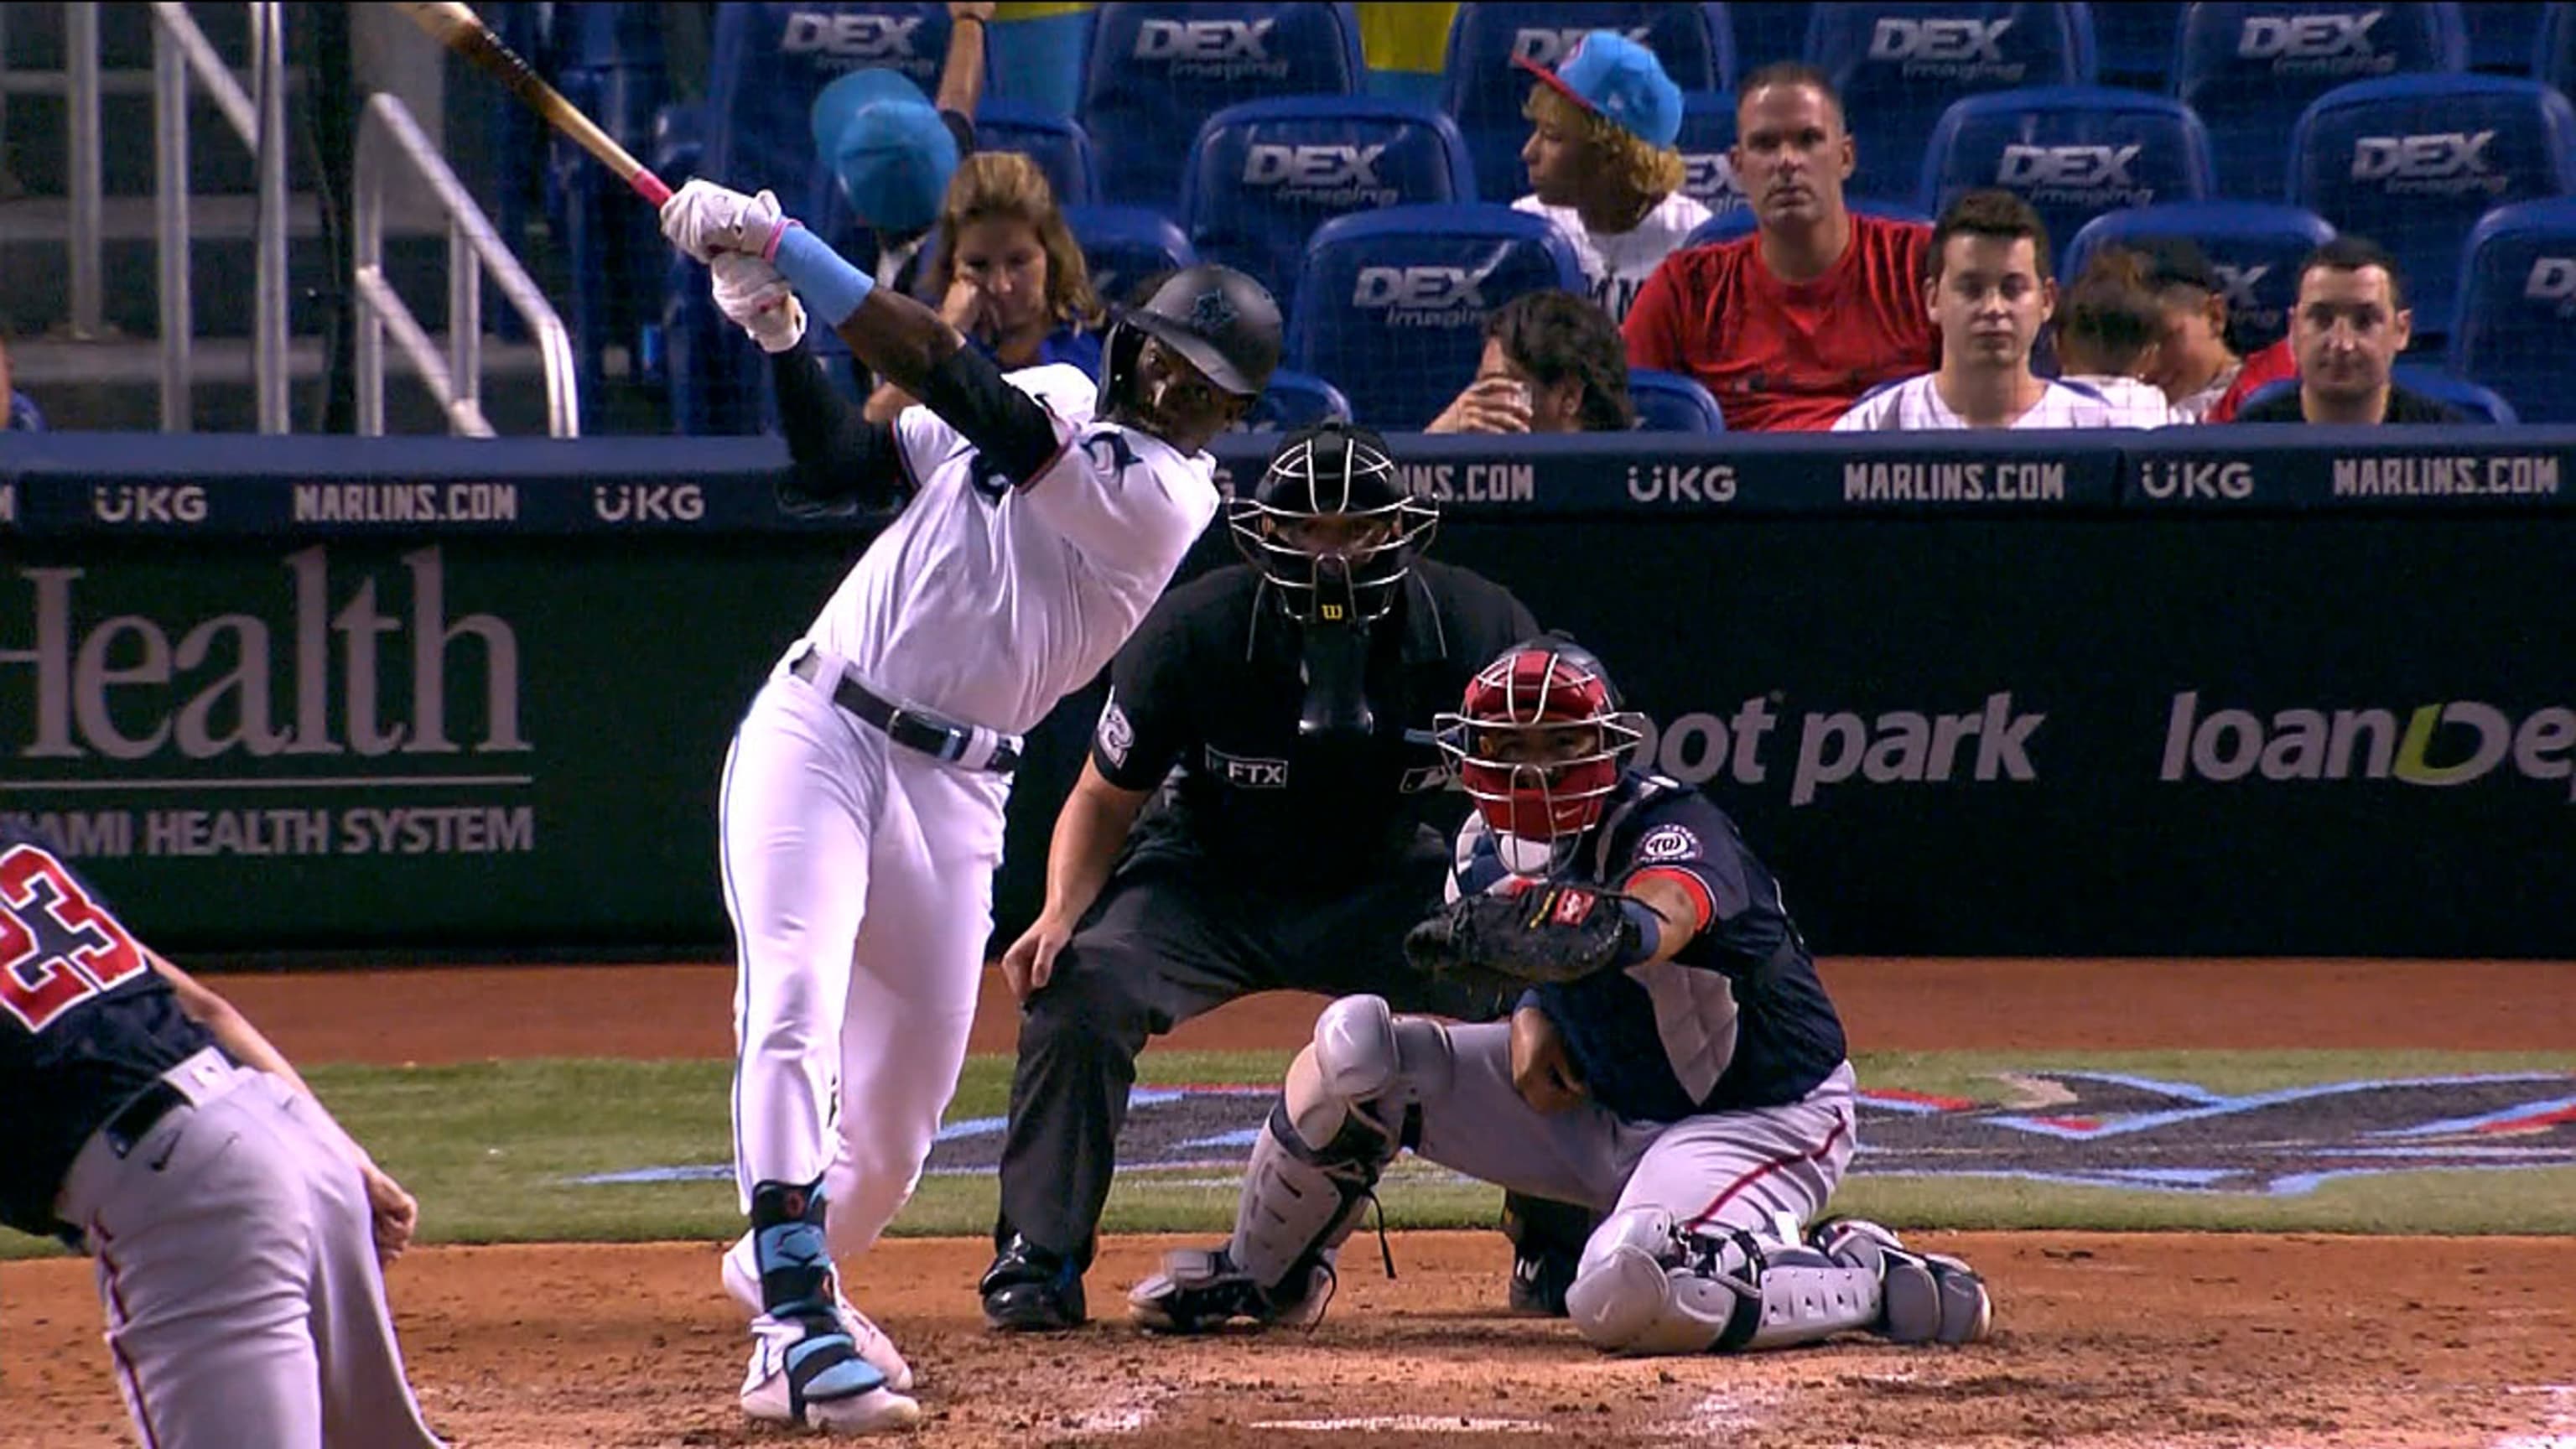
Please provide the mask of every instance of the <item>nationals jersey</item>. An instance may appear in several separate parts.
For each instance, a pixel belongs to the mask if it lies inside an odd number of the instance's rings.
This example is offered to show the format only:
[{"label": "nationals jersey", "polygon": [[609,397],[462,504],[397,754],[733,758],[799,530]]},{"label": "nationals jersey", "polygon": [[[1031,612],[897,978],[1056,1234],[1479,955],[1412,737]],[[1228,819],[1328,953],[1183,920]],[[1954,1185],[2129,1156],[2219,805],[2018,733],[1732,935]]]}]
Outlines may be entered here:
[{"label": "nationals jersey", "polygon": [[[1832,426],[1834,431],[1911,431],[1964,430],[1971,426],[1939,396],[1936,374],[1926,374],[1878,389],[1862,399]],[[2098,392],[2075,382],[2049,381],[2039,401],[2008,425],[2010,429],[2071,429],[2140,425],[2125,419],[2118,409]]]},{"label": "nationals jersey", "polygon": [[153,968],[146,951],[78,875],[44,843],[27,833],[0,824],[0,1104],[0,1222],[40,1236],[57,1232],[53,1203],[74,1160],[93,1133],[140,1089],[214,1040],[205,1029],[183,1015],[169,981]]},{"label": "nationals jersey", "polygon": [[[1847,1053],[1843,1029],[1770,873],[1746,846],[1729,817],[1698,791],[1666,778],[1630,771],[1605,800],[1601,820],[1579,839],[1558,845],[1549,878],[1622,889],[1652,875],[1680,884],[1699,907],[1698,931],[1671,959],[1534,988],[1535,1001],[1558,1029],[1590,1097],[1608,1110],[1632,1120],[1672,1122],[1700,1113],[1777,1106],[1798,1101],[1841,1066]],[[1488,889],[1507,874],[1500,842],[1480,813],[1470,816],[1458,838],[1452,893]]]},{"label": "nationals jersey", "polygon": [[1940,348],[1923,303],[1923,275],[1931,228],[1854,213],[1845,253],[1826,274],[1809,282],[1785,283],[1761,260],[1759,232],[1733,241],[1676,252],[1652,275],[1624,322],[1630,365],[1679,373],[1699,381],[1718,401],[1729,431],[1825,430],[1872,387],[1937,367]]},{"label": "nationals jersey", "polygon": [[1530,194],[1512,202],[1512,208],[1547,219],[1573,245],[1592,298],[1616,322],[1625,320],[1648,279],[1667,256],[1681,248],[1691,232],[1711,215],[1705,204],[1676,190],[1662,199],[1633,229],[1623,233],[1594,233],[1587,229],[1577,208],[1548,206]]},{"label": "nationals jersey", "polygon": [[1208,455],[1184,456],[1159,439],[1119,424],[1091,421],[1097,385],[1077,368],[1057,363],[1007,375],[1053,414],[1062,448],[1034,477],[1016,486],[951,426],[922,405],[905,409],[895,424],[896,442],[917,494],[870,546],[824,607],[807,637],[850,663],[870,688],[896,702],[1008,734],[1026,734],[1063,696],[1087,684],[1111,658],[1161,592],[1220,504]]}]

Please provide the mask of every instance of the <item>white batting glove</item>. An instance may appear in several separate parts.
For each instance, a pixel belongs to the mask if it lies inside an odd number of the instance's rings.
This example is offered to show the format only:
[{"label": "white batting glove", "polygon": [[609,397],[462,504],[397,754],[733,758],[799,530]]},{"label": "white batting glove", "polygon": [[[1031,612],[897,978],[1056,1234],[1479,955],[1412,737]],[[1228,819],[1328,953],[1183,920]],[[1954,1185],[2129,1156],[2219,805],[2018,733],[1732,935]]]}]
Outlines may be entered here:
[{"label": "white batting glove", "polygon": [[766,257],[781,229],[787,224],[776,196],[766,189],[753,196],[693,178],[661,206],[660,217],[663,233],[680,251],[703,263],[710,263],[717,253],[734,252]]},{"label": "white batting glove", "polygon": [[711,263],[714,302],[728,318],[744,329],[766,352],[777,353],[793,350],[806,331],[806,314],[788,282],[773,264],[749,253],[717,252]]}]

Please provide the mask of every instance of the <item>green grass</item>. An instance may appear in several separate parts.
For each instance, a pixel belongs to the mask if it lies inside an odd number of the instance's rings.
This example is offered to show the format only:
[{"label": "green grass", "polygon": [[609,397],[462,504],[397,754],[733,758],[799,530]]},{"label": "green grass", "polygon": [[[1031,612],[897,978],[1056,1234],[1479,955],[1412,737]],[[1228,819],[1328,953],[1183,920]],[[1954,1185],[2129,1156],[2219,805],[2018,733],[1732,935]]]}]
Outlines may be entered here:
[{"label": "green grass", "polygon": [[[341,1119],[423,1201],[425,1242],[718,1240],[738,1230],[730,1181],[576,1186],[573,1177],[645,1167],[725,1162],[729,1139],[729,1063],[530,1060],[419,1068],[319,1067],[308,1074]],[[2342,1180],[2290,1198],[2133,1192],[1996,1179],[1855,1178],[1837,1207],[1923,1227],[2162,1229],[2400,1233],[2576,1232],[2576,1169],[2425,1173]],[[1878,1054],[1858,1062],[1865,1084],[1996,1100],[1999,1072],[2081,1068],[2184,1081],[2232,1094],[2359,1078],[2576,1069],[2576,1054],[2404,1053],[2031,1053]],[[1123,1173],[1108,1205],[1108,1230],[1219,1231],[1231,1218],[1236,1193],[1227,1173]],[[1499,1193],[1400,1164],[1382,1194],[1390,1227],[1483,1225],[1496,1220]],[[979,1234],[990,1226],[995,1194],[990,1178],[929,1178],[895,1227],[898,1234]],[[1149,1053],[1140,1066],[1153,1083],[1276,1082],[1287,1053]],[[969,1061],[951,1116],[999,1116],[1007,1104],[1009,1059],[982,1056]],[[45,1244],[13,1235],[0,1242],[0,1257],[45,1252]]]}]

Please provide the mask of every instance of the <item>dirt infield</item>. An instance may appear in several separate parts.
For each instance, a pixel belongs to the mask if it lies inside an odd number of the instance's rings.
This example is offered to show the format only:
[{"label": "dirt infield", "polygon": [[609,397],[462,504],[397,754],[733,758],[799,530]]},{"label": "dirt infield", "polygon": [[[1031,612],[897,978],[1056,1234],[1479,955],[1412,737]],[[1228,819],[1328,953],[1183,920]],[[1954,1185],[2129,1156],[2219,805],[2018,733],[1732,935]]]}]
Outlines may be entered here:
[{"label": "dirt infield", "polygon": [[[971,1289],[988,1249],[958,1241],[890,1241],[852,1274],[860,1298],[915,1359],[932,1419],[920,1443],[967,1446],[1069,1443],[1229,1446],[1305,1442],[1443,1445],[1488,1438],[1585,1444],[1948,1445],[2576,1449],[2576,1242],[2564,1239],[2399,1240],[2038,1233],[1930,1239],[1985,1268],[1999,1300],[1998,1336],[1965,1352],[1899,1351],[1866,1341],[1756,1359],[1616,1362],[1594,1357],[1561,1325],[1498,1316],[1504,1248],[1491,1234],[1400,1234],[1393,1283],[1360,1251],[1329,1317],[1315,1333],[1242,1341],[1164,1343],[1113,1323],[1055,1339],[1004,1339],[982,1331]],[[395,1268],[392,1285],[415,1375],[434,1422],[469,1449],[765,1443],[733,1407],[740,1323],[715,1284],[713,1245],[423,1250]],[[1842,962],[1826,967],[1857,1041],[1875,1049],[2010,1048],[2377,1047],[2564,1049],[2576,1042],[2576,964]],[[220,984],[301,1061],[435,1061],[518,1055],[724,1056],[728,973],[701,967],[222,977]],[[106,1368],[84,1264],[60,1260],[0,1266],[0,1445],[62,1449],[129,1442]],[[1314,998],[1276,997],[1229,1008],[1174,1039],[1180,1046],[1288,1045],[1312,1018]],[[1091,1280],[1095,1312],[1115,1319],[1118,1294],[1166,1243],[1115,1240]],[[1008,1050],[1010,1013],[989,995],[976,1050]]]}]

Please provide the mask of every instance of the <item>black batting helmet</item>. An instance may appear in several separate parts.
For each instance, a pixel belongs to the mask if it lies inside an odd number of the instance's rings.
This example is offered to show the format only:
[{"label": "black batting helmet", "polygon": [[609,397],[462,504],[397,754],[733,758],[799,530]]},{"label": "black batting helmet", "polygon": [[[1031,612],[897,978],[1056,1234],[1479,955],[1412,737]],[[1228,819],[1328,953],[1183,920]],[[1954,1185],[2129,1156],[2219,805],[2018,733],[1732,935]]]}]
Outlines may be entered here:
[{"label": "black batting helmet", "polygon": [[1113,309],[1112,326],[1105,345],[1104,393],[1111,399],[1124,398],[1131,386],[1143,336],[1151,336],[1177,351],[1216,386],[1239,397],[1255,398],[1264,390],[1283,353],[1283,326],[1276,301],[1257,280],[1222,265],[1202,264],[1177,270],[1161,280],[1140,304]]},{"label": "black batting helmet", "polygon": [[1239,550],[1277,589],[1291,616],[1324,623],[1369,622],[1390,612],[1413,559],[1426,549],[1438,525],[1437,510],[1408,492],[1383,439],[1371,429],[1329,419],[1290,434],[1281,443],[1252,494],[1232,503],[1227,518]]}]

